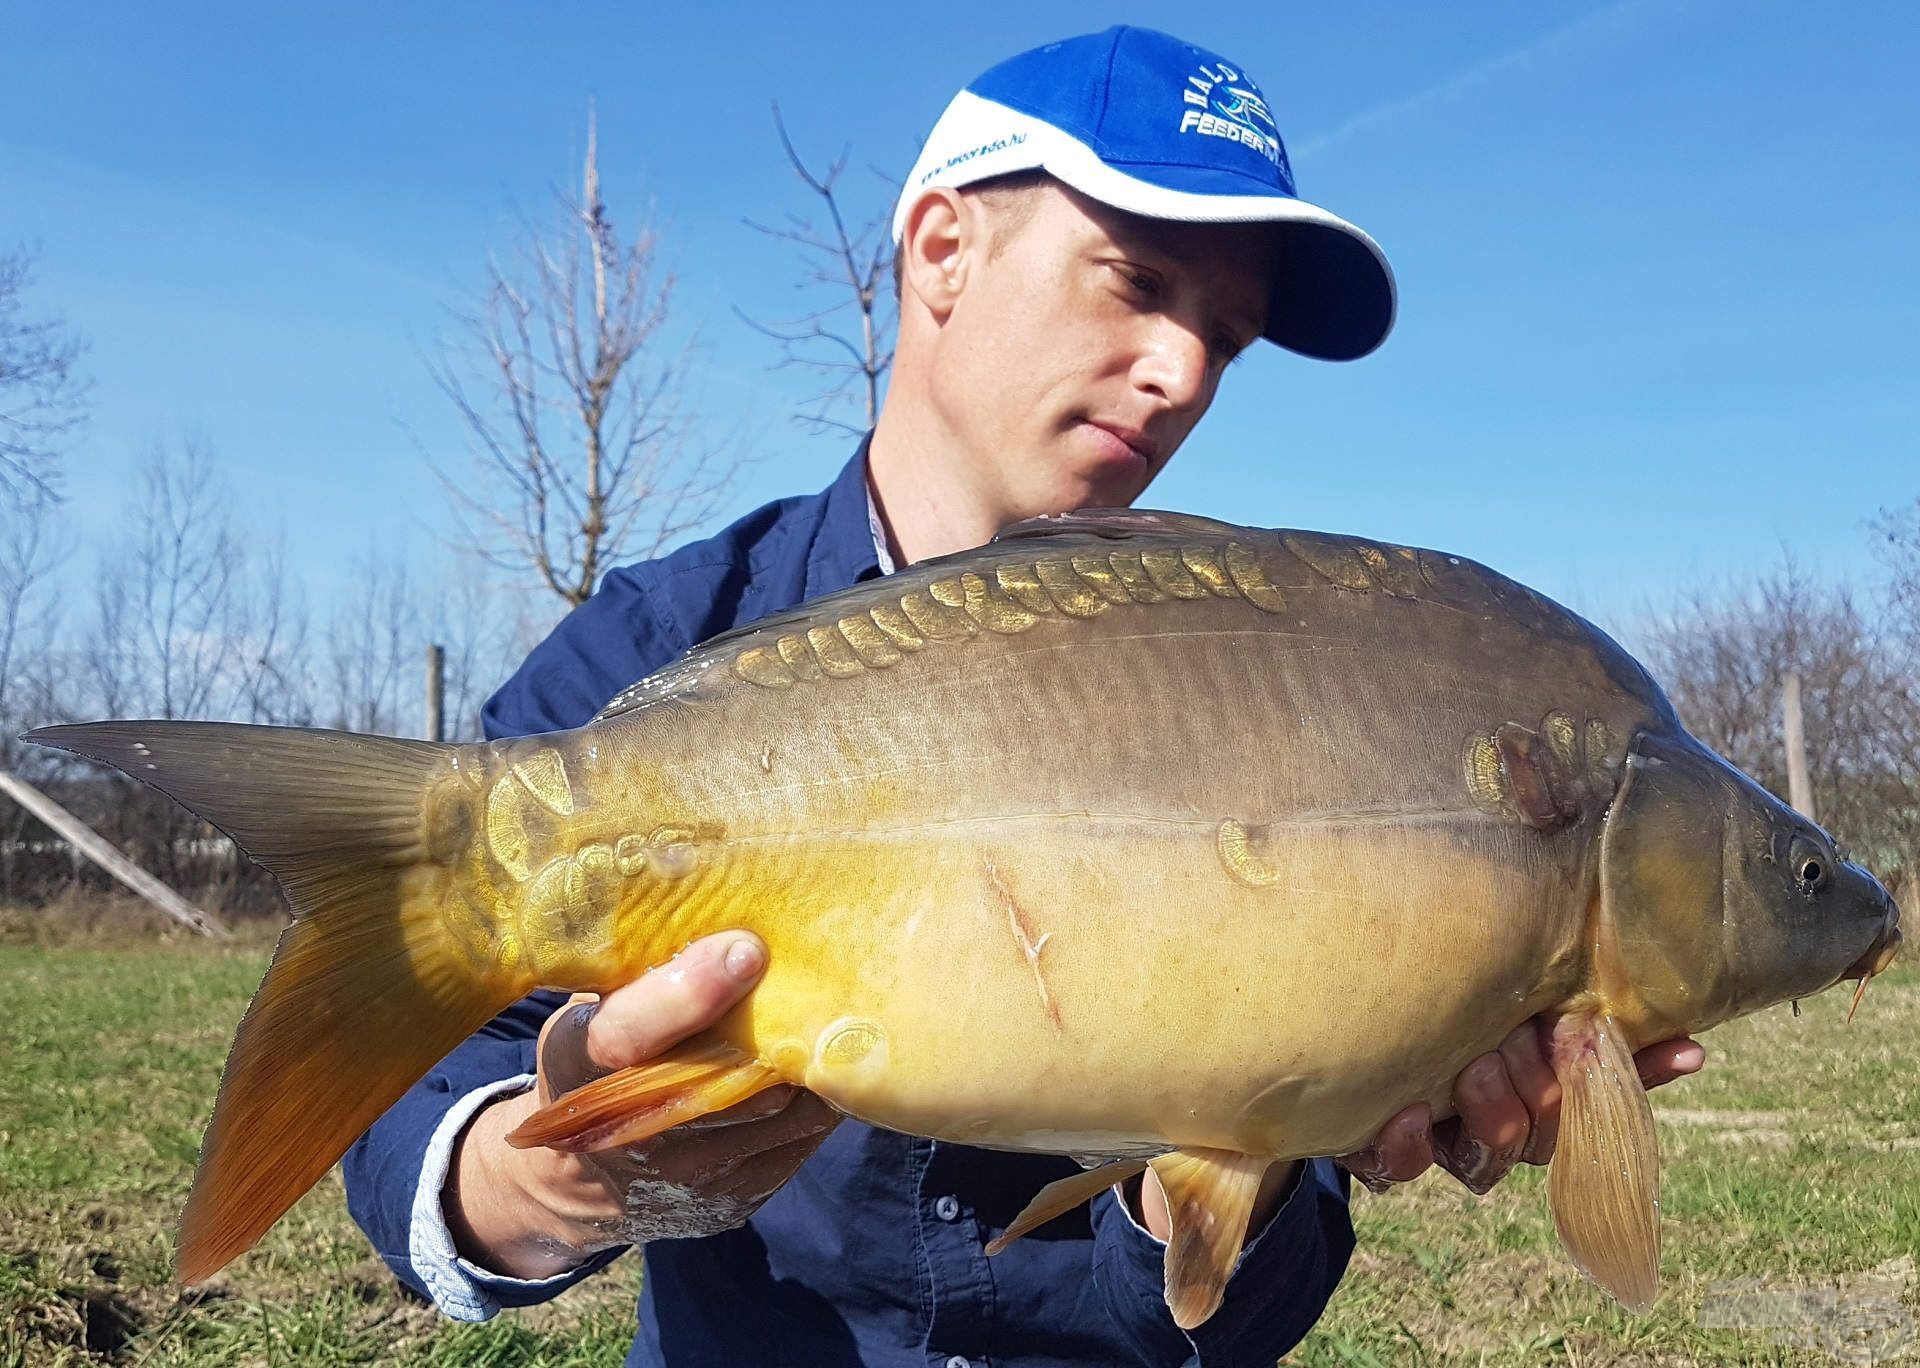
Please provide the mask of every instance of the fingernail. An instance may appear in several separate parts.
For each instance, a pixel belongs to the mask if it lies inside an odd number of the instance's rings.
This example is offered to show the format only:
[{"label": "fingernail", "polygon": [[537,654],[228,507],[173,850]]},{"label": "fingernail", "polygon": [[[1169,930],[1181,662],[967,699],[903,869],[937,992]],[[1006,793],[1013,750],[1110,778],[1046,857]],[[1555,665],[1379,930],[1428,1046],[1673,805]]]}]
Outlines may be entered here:
[{"label": "fingernail", "polygon": [[765,956],[758,942],[750,938],[740,938],[728,949],[724,958],[724,966],[729,975],[740,981],[749,980],[760,972],[765,962]]},{"label": "fingernail", "polygon": [[1457,1172],[1461,1182],[1477,1195],[1484,1195],[1491,1187],[1495,1177],[1496,1157],[1491,1149],[1482,1142],[1469,1138],[1461,1141]]},{"label": "fingernail", "polygon": [[1376,1149],[1370,1147],[1344,1157],[1338,1162],[1356,1179],[1375,1195],[1383,1195],[1390,1190],[1392,1183],[1385,1175]]},{"label": "fingernail", "polygon": [[1466,1079],[1466,1092],[1477,1100],[1494,1100],[1500,1095],[1503,1070],[1497,1061],[1484,1061],[1469,1070]]}]

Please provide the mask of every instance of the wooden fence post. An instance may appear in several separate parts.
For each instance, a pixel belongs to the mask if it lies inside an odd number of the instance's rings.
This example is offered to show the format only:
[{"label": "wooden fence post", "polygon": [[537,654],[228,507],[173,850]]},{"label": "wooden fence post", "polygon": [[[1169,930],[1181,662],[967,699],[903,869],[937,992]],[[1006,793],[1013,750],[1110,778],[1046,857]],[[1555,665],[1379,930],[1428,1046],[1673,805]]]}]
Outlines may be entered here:
[{"label": "wooden fence post", "polygon": [[1784,678],[1783,711],[1783,726],[1789,788],[1789,800],[1792,806],[1810,821],[1816,821],[1808,769],[1802,712],[1801,679],[1797,672],[1787,672]]},{"label": "wooden fence post", "polygon": [[426,716],[425,739],[435,742],[445,741],[443,708],[444,688],[444,650],[438,643],[427,646],[426,663]]}]

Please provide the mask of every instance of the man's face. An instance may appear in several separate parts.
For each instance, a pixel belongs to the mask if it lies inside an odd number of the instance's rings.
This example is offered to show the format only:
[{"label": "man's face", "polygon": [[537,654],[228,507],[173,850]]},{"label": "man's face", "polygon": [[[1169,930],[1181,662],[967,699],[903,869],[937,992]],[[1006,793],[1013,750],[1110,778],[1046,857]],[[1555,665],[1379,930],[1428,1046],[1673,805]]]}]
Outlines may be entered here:
[{"label": "man's face", "polygon": [[991,241],[975,253],[945,329],[935,390],[945,420],[973,452],[1006,521],[1078,507],[1125,507],[1143,492],[1209,407],[1225,368],[1264,329],[1274,254],[1271,225],[1196,225],[1144,219],[1108,208],[1052,182],[1021,192],[1035,199],[1016,208],[974,200]]}]

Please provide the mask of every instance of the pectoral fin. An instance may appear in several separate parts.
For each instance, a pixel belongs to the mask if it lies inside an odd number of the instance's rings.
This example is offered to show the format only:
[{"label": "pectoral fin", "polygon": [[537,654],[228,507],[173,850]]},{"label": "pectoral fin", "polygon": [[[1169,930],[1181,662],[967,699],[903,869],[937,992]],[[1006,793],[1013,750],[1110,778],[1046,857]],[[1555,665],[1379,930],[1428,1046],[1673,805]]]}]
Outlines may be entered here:
[{"label": "pectoral fin", "polygon": [[1273,1160],[1220,1150],[1194,1149],[1175,1151],[1152,1160],[1151,1165],[1165,1192],[1171,1221],[1171,1234],[1165,1260],[1166,1301],[1178,1326],[1190,1330],[1207,1320],[1220,1305],[1227,1280],[1241,1252],[1261,1180]]},{"label": "pectoral fin", "polygon": [[729,1044],[692,1040],[646,1063],[612,1073],[576,1089],[535,1112],[506,1138],[518,1149],[542,1146],[577,1153],[640,1143],[678,1125],[736,1104],[781,1081],[776,1071]]},{"label": "pectoral fin", "polygon": [[985,1247],[986,1254],[992,1256],[1037,1227],[1098,1196],[1100,1192],[1143,1171],[1147,1166],[1146,1161],[1115,1161],[1056,1181],[1046,1186],[1033,1198],[1009,1227]]},{"label": "pectoral fin", "polygon": [[1580,1270],[1634,1313],[1650,1311],[1657,1294],[1660,1248],[1657,1135],[1651,1111],[1627,1042],[1610,1014],[1570,1014],[1556,1023],[1551,1059],[1563,1092],[1558,1140],[1550,1171],[1549,1198],[1561,1242]]}]

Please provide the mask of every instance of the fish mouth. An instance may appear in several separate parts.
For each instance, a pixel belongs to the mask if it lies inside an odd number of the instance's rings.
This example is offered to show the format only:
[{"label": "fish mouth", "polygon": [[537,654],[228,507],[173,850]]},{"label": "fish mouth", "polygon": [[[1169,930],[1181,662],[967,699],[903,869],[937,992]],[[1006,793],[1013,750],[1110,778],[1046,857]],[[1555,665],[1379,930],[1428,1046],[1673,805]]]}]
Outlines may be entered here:
[{"label": "fish mouth", "polygon": [[1889,900],[1887,919],[1879,935],[1862,956],[1841,975],[1842,979],[1856,978],[1858,982],[1846,1019],[1850,1023],[1863,997],[1870,980],[1890,967],[1898,955],[1903,943],[1903,936],[1898,923],[1898,908]]},{"label": "fish mouth", "polygon": [[1875,941],[1861,957],[1840,976],[1844,979],[1860,979],[1864,981],[1885,971],[1895,960],[1903,944],[1903,935],[1896,921],[1890,921]]}]

